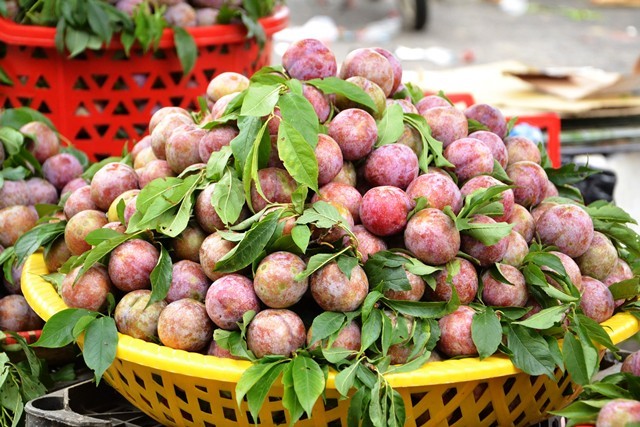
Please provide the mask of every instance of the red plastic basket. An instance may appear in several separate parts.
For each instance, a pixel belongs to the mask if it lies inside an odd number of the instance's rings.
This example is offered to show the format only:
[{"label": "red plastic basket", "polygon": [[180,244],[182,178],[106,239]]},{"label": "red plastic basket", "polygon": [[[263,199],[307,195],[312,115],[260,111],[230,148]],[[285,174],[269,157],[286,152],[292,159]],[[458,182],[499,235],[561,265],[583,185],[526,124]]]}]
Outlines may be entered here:
[{"label": "red plastic basket", "polygon": [[138,140],[146,133],[151,114],[158,108],[173,105],[197,111],[197,98],[203,95],[210,80],[221,72],[234,71],[249,76],[263,66],[270,64],[273,34],[287,26],[289,18],[289,10],[282,6],[271,16],[260,20],[268,39],[261,51],[255,40],[246,38],[246,29],[241,25],[221,25],[189,28],[198,48],[198,59],[192,72],[184,76],[175,51],[172,30],[164,30],[157,52],[144,52],[140,49],[133,48],[129,57],[125,56],[121,44],[116,40],[100,51],[88,50],[73,59],[59,53],[54,45],[55,28],[22,25],[0,18],[0,59],[2,67],[14,84],[10,86],[0,86],[0,108],[28,106],[45,114],[53,121],[61,134],[70,139],[77,148],[96,158],[120,153],[124,142]]}]

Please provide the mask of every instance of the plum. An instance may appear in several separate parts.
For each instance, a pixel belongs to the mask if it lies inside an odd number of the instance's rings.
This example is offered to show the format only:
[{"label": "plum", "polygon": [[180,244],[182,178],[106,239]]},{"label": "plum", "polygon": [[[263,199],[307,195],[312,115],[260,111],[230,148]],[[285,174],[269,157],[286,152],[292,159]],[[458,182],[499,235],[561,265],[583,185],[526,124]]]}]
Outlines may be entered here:
[{"label": "plum", "polygon": [[175,177],[176,175],[169,165],[167,161],[165,160],[156,159],[151,161],[141,170],[137,171],[139,186],[141,189],[145,187],[151,182],[156,179],[160,178]]},{"label": "plum", "polygon": [[217,280],[225,274],[215,271],[215,266],[218,261],[235,247],[235,243],[223,239],[218,232],[214,232],[214,233],[206,237],[203,241],[199,251],[200,264],[203,268],[206,275],[213,281]]},{"label": "plum", "polygon": [[610,274],[618,260],[618,254],[615,247],[609,238],[600,232],[594,231],[592,239],[587,251],[575,259],[583,275],[592,277],[598,280],[602,280]]},{"label": "plum", "polygon": [[213,282],[207,291],[205,298],[206,311],[210,319],[219,327],[226,330],[233,330],[238,329],[237,323],[242,320],[244,314],[249,311],[260,312],[260,303],[251,280],[245,276],[238,274],[229,274],[219,278]]},{"label": "plum", "polygon": [[598,280],[587,276],[582,276],[582,294],[580,302],[580,307],[586,316],[600,323],[605,321],[612,317],[615,307],[614,300],[610,290],[605,284]]},{"label": "plum", "polygon": [[[420,301],[425,293],[426,283],[421,277],[406,270],[405,267],[405,272],[410,286],[409,290],[398,291],[389,289],[384,292],[385,297],[392,300],[415,301]],[[406,254],[398,253],[400,255],[406,257]]]},{"label": "plum", "polygon": [[214,103],[224,96],[235,93],[241,92],[249,87],[249,79],[245,76],[236,72],[229,71],[227,72],[223,72],[215,76],[209,83],[206,90],[206,98],[212,103]]},{"label": "plum", "polygon": [[26,146],[27,150],[32,153],[38,162],[42,164],[49,158],[59,153],[60,146],[59,139],[54,130],[44,123],[35,121],[24,124],[20,129],[20,132],[31,137]]},{"label": "plum", "polygon": [[452,105],[444,98],[438,95],[427,95],[418,101],[415,106],[419,114],[423,115],[426,110],[437,107],[451,107]]},{"label": "plum", "polygon": [[361,159],[368,155],[371,151],[378,137],[377,125],[373,117],[364,110],[356,108],[351,108],[342,111],[335,116],[329,124],[328,133],[340,146],[344,159],[353,161]]},{"label": "plum", "polygon": [[442,143],[443,147],[445,148],[455,141],[467,137],[468,131],[468,125],[467,120],[463,113],[458,109],[452,106],[445,106],[443,107],[435,107],[424,110],[421,114],[426,120],[431,130],[431,133],[434,138]]},{"label": "plum", "polygon": [[598,414],[596,425],[599,427],[614,427],[632,425],[637,424],[640,420],[640,402],[636,400],[618,398],[609,401],[603,405]]},{"label": "plum", "polygon": [[[265,117],[265,120],[268,120],[267,125],[267,129],[270,136],[276,136],[279,132],[280,123],[282,119],[282,115],[281,114],[280,109],[277,105],[273,111],[272,115]],[[272,141],[272,152],[276,145]]]},{"label": "plum", "polygon": [[116,198],[127,190],[138,189],[138,177],[134,170],[129,166],[123,163],[115,162],[117,163],[109,163],[96,172],[91,182],[91,196],[94,203],[103,211],[107,211]]},{"label": "plum", "polygon": [[110,257],[108,264],[108,271],[114,286],[123,291],[128,292],[139,289],[147,289],[151,287],[151,283],[150,274],[158,262],[160,253],[154,245],[147,241],[139,239],[132,239],[121,244],[112,251]]},{"label": "plum", "polygon": [[508,167],[510,157],[506,146],[502,139],[494,133],[489,131],[479,130],[468,135],[469,137],[479,139],[489,147],[495,160],[504,168]]},{"label": "plum", "polygon": [[173,171],[178,174],[188,167],[201,161],[199,149],[201,141],[208,132],[194,124],[189,124],[177,127],[166,140],[165,149],[165,154],[167,162]]},{"label": "plum", "polygon": [[45,246],[43,254],[46,267],[49,272],[57,272],[58,270],[72,255],[64,240],[64,235],[58,237],[49,245]]},{"label": "plum", "polygon": [[229,146],[231,141],[238,136],[239,132],[238,128],[236,126],[228,125],[219,125],[204,134],[199,143],[198,151],[201,162],[207,163],[212,153],[219,151],[224,146]]},{"label": "plum", "polygon": [[269,308],[287,308],[292,306],[298,302],[308,289],[308,280],[306,277],[298,280],[294,277],[306,269],[306,264],[300,257],[292,253],[284,251],[278,251],[270,254],[261,260],[256,269],[254,275],[253,286],[256,294],[261,301]]},{"label": "plum", "polygon": [[362,201],[362,196],[355,187],[345,184],[336,182],[332,182],[320,187],[319,192],[312,197],[312,202],[314,203],[320,200],[324,201],[337,203],[342,205],[348,209],[352,216],[354,223],[360,223],[360,217],[359,212]]},{"label": "plum", "polygon": [[344,59],[340,69],[339,77],[345,80],[350,77],[357,76],[364,77],[376,84],[383,90],[385,97],[391,96],[395,83],[395,79],[394,68],[389,60],[385,56],[373,49],[369,48],[359,48],[349,52]]},{"label": "plum", "polygon": [[318,185],[322,186],[331,182],[338,174],[342,169],[344,161],[340,147],[335,140],[328,135],[319,133],[317,146],[314,150],[318,164]]},{"label": "plum", "polygon": [[200,259],[199,252],[203,242],[207,235],[204,230],[194,223],[190,223],[178,236],[170,240],[170,248],[172,249],[174,258],[180,260],[187,260],[199,263]]},{"label": "plum", "polygon": [[122,201],[126,206],[129,201],[140,193],[140,189],[130,189],[117,196],[113,201],[109,207],[107,211],[107,219],[111,222],[119,221],[118,210],[118,206]]},{"label": "plum", "polygon": [[353,226],[352,231],[357,240],[357,251],[361,254],[362,263],[366,263],[368,257],[376,253],[387,249],[387,244],[383,239],[371,233],[363,225],[360,224]]},{"label": "plum", "polygon": [[180,112],[171,112],[161,117],[152,131],[150,128],[151,142],[152,148],[155,155],[158,159],[166,159],[166,144],[168,139],[177,128],[187,125],[193,125],[194,123],[191,117]]},{"label": "plum", "polygon": [[0,209],[16,205],[29,205],[31,200],[28,186],[24,180],[12,181],[6,179],[0,189]]},{"label": "plum", "polygon": [[454,171],[460,181],[465,181],[479,175],[487,175],[492,173],[494,164],[492,152],[482,141],[474,138],[465,137],[454,141],[446,147],[443,154],[446,159],[454,165]]},{"label": "plum", "polygon": [[[567,276],[571,282],[578,290],[582,291],[582,273],[580,269],[576,263],[572,258],[565,254],[561,252],[555,251],[548,252],[558,257],[564,268]],[[548,283],[559,289],[562,287],[556,281],[550,274],[545,274]],[[546,266],[540,267],[544,271],[552,271],[552,269]]]},{"label": "plum", "polygon": [[20,236],[33,228],[36,224],[39,218],[37,213],[34,209],[21,205],[15,205],[0,210],[0,245],[6,247],[13,246]]},{"label": "plum", "polygon": [[362,303],[367,295],[369,288],[368,280],[363,268],[357,265],[352,269],[350,277],[340,270],[338,265],[335,261],[327,264],[312,274],[309,285],[313,298],[320,307],[326,311],[347,312],[356,310]]},{"label": "plum", "polygon": [[60,192],[60,198],[64,198],[66,195],[71,193],[77,189],[84,186],[89,184],[89,182],[83,178],[79,177],[72,180],[66,184]]},{"label": "plum", "polygon": [[165,298],[168,303],[184,298],[189,298],[197,300],[204,303],[206,294],[211,282],[205,274],[200,264],[189,260],[182,260],[173,264],[172,269],[172,274],[171,283]]},{"label": "plum", "polygon": [[423,197],[427,199],[429,207],[442,210],[449,205],[455,214],[459,213],[463,204],[463,200],[461,192],[453,180],[446,174],[430,171],[420,175],[408,186],[406,191],[408,196],[413,200],[419,197]]},{"label": "plum", "polygon": [[309,38],[296,41],[289,46],[282,56],[282,64],[289,75],[293,78],[304,81],[318,78],[335,77],[337,72],[337,64],[336,59],[332,51],[319,40]]},{"label": "plum", "polygon": [[407,223],[407,216],[412,207],[412,203],[407,194],[399,188],[391,186],[379,186],[371,189],[363,196],[359,211],[360,220],[367,230],[378,236],[388,236],[399,233],[404,230]]},{"label": "plum", "polygon": [[21,280],[23,268],[24,265],[15,265],[15,264],[11,266],[10,276],[12,280],[10,281],[3,277],[2,280],[4,287],[9,294],[15,294],[22,295]]},{"label": "plum", "polygon": [[472,322],[475,311],[467,305],[461,305],[453,312],[439,319],[439,325],[441,332],[440,338],[437,345],[439,350],[444,354],[450,357],[461,356],[476,356],[478,352],[472,338],[471,329]]},{"label": "plum", "polygon": [[553,206],[563,203],[559,201],[552,199],[544,199],[541,203],[532,208],[530,213],[533,218],[534,222],[537,223],[540,217],[549,209]]},{"label": "plum", "polygon": [[530,161],[539,164],[541,163],[541,154],[539,148],[533,141],[526,137],[522,136],[511,136],[504,139],[504,145],[506,146],[508,154],[508,164],[512,164],[521,161]]},{"label": "plum", "polygon": [[421,155],[423,149],[423,145],[421,136],[419,132],[414,128],[408,125],[404,125],[404,129],[402,133],[396,142],[396,144],[404,145],[410,148],[417,156]]},{"label": "plum", "polygon": [[512,230],[518,232],[525,240],[528,244],[532,240],[535,232],[535,223],[532,214],[523,206],[515,202],[510,218],[506,221],[513,226]]},{"label": "plum", "polygon": [[343,183],[355,188],[357,181],[357,177],[355,168],[353,163],[349,161],[344,161],[341,169],[337,175],[333,178],[331,182]]},{"label": "plum", "polygon": [[503,138],[506,136],[507,128],[507,122],[504,116],[500,110],[488,104],[479,103],[467,107],[464,111],[465,116],[469,119],[476,120],[488,128],[492,132]]},{"label": "plum", "polygon": [[93,311],[101,311],[107,308],[108,300],[108,295],[114,291],[114,289],[106,268],[99,264],[95,264],[84,273],[80,278],[76,279],[82,267],[78,267],[70,271],[64,278],[60,292],[62,299],[66,305],[72,308],[82,308]]},{"label": "plum", "polygon": [[[634,276],[633,272],[627,262],[620,258],[618,258],[614,267],[609,275],[601,281],[608,287],[614,284],[624,280],[628,280],[633,278]],[[615,306],[618,307],[624,303],[624,299],[615,300]]]},{"label": "plum", "polygon": [[164,13],[164,17],[168,24],[180,27],[193,27],[197,25],[196,10],[188,3],[179,2],[168,7]]},{"label": "plum", "polygon": [[135,170],[141,169],[145,167],[148,163],[154,160],[158,160],[153,151],[152,147],[150,146],[145,148],[139,152],[133,163],[133,166]]},{"label": "plum", "polygon": [[[461,247],[462,251],[478,260],[481,266],[488,266],[494,263],[501,261],[507,250],[508,243],[508,239],[506,236],[500,239],[497,243],[490,245],[486,245],[472,236],[464,233],[461,238]],[[495,221],[489,217],[484,215],[474,215],[471,220],[471,223],[480,224],[495,224]]]},{"label": "plum", "polygon": [[145,149],[149,147],[151,147],[151,136],[149,135],[145,135],[145,136],[135,143],[132,148],[130,153],[131,157],[134,161],[135,163],[135,160],[140,152]]},{"label": "plum", "polygon": [[461,304],[467,304],[474,300],[477,294],[478,288],[478,276],[474,265],[469,261],[463,258],[457,257],[450,263],[459,263],[459,268],[455,275],[453,274],[450,282],[446,281],[449,275],[448,267],[437,273],[435,277],[436,281],[436,287],[433,291],[429,286],[426,290],[425,295],[428,300],[439,301],[450,301],[452,294],[452,285],[454,286]]},{"label": "plum", "polygon": [[319,340],[313,340],[313,329],[309,328],[306,338],[307,345],[310,349],[314,349],[320,346],[323,348],[329,348],[350,350],[354,352],[360,351],[361,343],[361,328],[355,321],[351,321],[350,323],[342,327],[333,341],[328,345],[329,339],[323,339],[321,343]]},{"label": "plum", "polygon": [[67,219],[69,219],[78,213],[85,210],[98,210],[98,208],[91,198],[91,187],[88,185],[84,185],[71,193],[64,204],[64,213]]},{"label": "plum", "polygon": [[171,348],[195,352],[202,350],[207,346],[211,339],[213,332],[213,324],[207,315],[205,304],[189,298],[185,298],[168,304],[161,312],[158,318],[158,322],[157,329],[160,342],[164,345]]},{"label": "plum", "polygon": [[325,123],[328,119],[330,115],[331,111],[331,104],[328,96],[324,94],[318,89],[313,86],[305,84],[303,87],[303,95],[309,102],[312,106],[320,123]]},{"label": "plum", "polygon": [[509,281],[509,285],[494,278],[490,272],[486,271],[481,277],[483,287],[482,294],[483,301],[487,305],[502,307],[524,307],[529,299],[529,294],[524,276],[517,268],[512,266],[504,264],[500,266],[500,271],[504,277]]},{"label": "plum", "polygon": [[250,323],[247,330],[247,346],[253,353],[256,357],[260,358],[266,355],[280,355],[288,357],[292,355],[296,350],[304,346],[306,338],[306,332],[304,324],[298,315],[293,311],[286,309],[266,309],[257,314]]},{"label": "plum", "polygon": [[501,263],[517,267],[519,267],[522,263],[529,251],[529,247],[526,241],[522,235],[513,229],[507,237],[508,242],[507,245],[507,249],[503,256]]},{"label": "plum", "polygon": [[4,297],[0,298],[0,330],[5,331],[29,331],[41,329],[44,323],[33,310],[22,295],[9,295]]},{"label": "plum", "polygon": [[386,102],[387,107],[395,104],[400,105],[404,113],[419,114],[418,110],[417,110],[416,106],[414,106],[410,100],[406,99],[396,99],[388,98],[387,97]]},{"label": "plum", "polygon": [[[172,115],[181,115],[187,118],[191,119],[190,113],[186,110],[180,107],[170,106],[159,108],[151,117],[149,124],[149,133],[152,134],[157,125],[166,117]],[[152,145],[153,138],[149,134],[150,141]]]},{"label": "plum", "polygon": [[[504,186],[505,184],[498,180],[488,175],[481,175],[472,178],[463,185],[460,190],[461,194],[465,197],[477,190],[482,189],[486,189],[495,186]],[[514,200],[514,194],[512,189],[507,189],[500,194],[500,202],[503,207],[503,214],[491,217],[497,222],[507,222],[513,212]]]},{"label": "plum", "polygon": [[515,186],[513,190],[516,203],[528,208],[529,207],[535,206],[541,202],[545,196],[548,178],[546,173],[542,167],[536,163],[528,161],[523,161],[510,164],[505,171]]},{"label": "plum", "polygon": [[442,265],[454,259],[460,248],[460,235],[452,219],[441,211],[434,208],[427,208],[417,212],[408,222],[404,234],[404,242],[408,250],[412,252],[418,259],[430,265]]},{"label": "plum", "polygon": [[74,179],[79,177],[83,172],[83,168],[79,160],[74,156],[68,153],[59,153],[48,158],[42,165],[42,171],[43,177],[53,185],[56,189],[60,190],[69,182]]},{"label": "plum", "polygon": [[411,182],[415,180],[418,175],[419,171],[418,157],[410,147],[400,144],[389,144],[380,147],[371,152],[366,159],[364,169],[364,175],[370,185],[377,186],[394,186],[399,188],[405,190]]},{"label": "plum", "polygon": [[215,102],[211,108],[210,116],[210,120],[217,120],[222,117],[223,117],[229,104],[232,102],[239,93],[237,92],[235,93],[231,93],[227,95],[222,96],[219,100]]},{"label": "plum", "polygon": [[626,372],[631,374],[635,376],[640,376],[640,351],[637,350],[630,354],[624,359],[620,369],[621,372]]},{"label": "plum", "polygon": [[355,85],[362,89],[370,98],[376,108],[373,109],[350,99],[340,94],[336,95],[334,104],[339,110],[343,110],[351,108],[359,108],[366,111],[378,120],[382,118],[386,107],[386,97],[384,92],[377,84],[366,78],[361,76],[353,76],[346,79],[346,81]]},{"label": "plum", "polygon": [[135,338],[150,342],[156,342],[159,340],[158,335],[158,320],[161,313],[168,304],[166,300],[160,300],[148,305],[152,294],[151,290],[141,289],[126,293],[116,305],[114,313],[114,318],[118,331]]},{"label": "plum", "polygon": [[256,213],[266,207],[269,203],[290,203],[292,194],[297,187],[297,183],[286,170],[273,167],[258,170],[258,178],[264,197],[258,192],[255,182],[251,182],[251,200],[253,209]]},{"label": "plum", "polygon": [[207,350],[206,354],[212,356],[237,360],[241,360],[241,358],[233,355],[230,351],[222,347],[215,342],[215,340],[212,340]]},{"label": "plum", "polygon": [[583,254],[588,250],[594,235],[593,221],[587,212],[579,206],[571,204],[562,204],[553,206],[540,217],[536,224],[536,231],[541,239],[542,243],[555,246],[562,252],[571,257],[576,258]]},{"label": "plum", "polygon": [[59,200],[58,191],[54,185],[44,179],[34,177],[25,181],[28,189],[29,199],[29,205],[44,204],[57,204]]}]

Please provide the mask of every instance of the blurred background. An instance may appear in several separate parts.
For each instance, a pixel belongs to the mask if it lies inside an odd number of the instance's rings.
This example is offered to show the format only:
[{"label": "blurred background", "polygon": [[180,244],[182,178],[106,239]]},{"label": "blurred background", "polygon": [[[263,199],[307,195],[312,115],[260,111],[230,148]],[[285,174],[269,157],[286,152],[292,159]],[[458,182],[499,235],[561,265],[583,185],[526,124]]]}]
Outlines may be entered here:
[{"label": "blurred background", "polygon": [[470,93],[475,101],[495,105],[510,117],[556,113],[561,123],[560,141],[563,160],[584,163],[604,171],[587,185],[597,198],[610,197],[635,217],[640,219],[640,198],[636,197],[634,185],[635,173],[640,163],[640,0],[535,0],[286,0],[292,14],[289,28],[275,35],[273,63],[280,63],[281,55],[292,40],[310,37],[320,39],[332,49],[339,64],[351,50],[361,47],[381,46],[393,52],[402,63],[405,82],[412,82],[429,92]]}]

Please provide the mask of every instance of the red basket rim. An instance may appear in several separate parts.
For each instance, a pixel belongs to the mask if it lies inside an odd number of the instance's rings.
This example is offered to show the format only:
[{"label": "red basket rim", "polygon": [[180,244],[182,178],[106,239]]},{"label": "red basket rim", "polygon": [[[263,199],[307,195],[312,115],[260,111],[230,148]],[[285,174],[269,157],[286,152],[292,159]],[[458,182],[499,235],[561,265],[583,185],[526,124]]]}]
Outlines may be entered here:
[{"label": "red basket rim", "polygon": [[[4,18],[0,18],[0,41],[8,44],[17,45],[43,47],[54,47],[56,28],[43,26],[23,25]],[[220,24],[211,26],[186,28],[193,37],[197,46],[228,43],[237,43],[242,41],[246,38],[247,30],[242,24]],[[268,37],[276,32],[286,28],[289,18],[289,9],[285,6],[280,6],[272,15],[258,19]],[[158,48],[171,48],[175,46],[173,38],[173,30],[165,28],[159,42]],[[106,49],[114,50],[122,48],[122,44],[115,38]]]},{"label": "red basket rim", "polygon": [[[15,332],[18,336],[22,337],[28,344],[35,342],[39,339],[42,333],[42,329],[38,330],[26,331],[21,331]],[[4,339],[0,340],[0,345],[11,345],[19,343],[15,338],[4,331],[2,331],[5,335]]]}]

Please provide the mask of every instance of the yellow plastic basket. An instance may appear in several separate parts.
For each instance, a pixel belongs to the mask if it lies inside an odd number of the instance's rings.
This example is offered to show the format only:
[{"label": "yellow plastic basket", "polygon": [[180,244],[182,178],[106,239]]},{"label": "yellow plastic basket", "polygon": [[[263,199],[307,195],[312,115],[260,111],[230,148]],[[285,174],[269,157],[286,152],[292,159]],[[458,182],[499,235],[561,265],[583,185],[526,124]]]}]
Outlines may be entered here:
[{"label": "yellow plastic basket", "polygon": [[[477,358],[470,358],[428,363],[419,369],[408,373],[388,375],[387,380],[402,395],[407,411],[407,426],[525,426],[548,418],[547,411],[560,409],[576,398],[578,391],[568,376],[557,370],[555,381],[543,375],[534,377],[518,371],[506,356],[496,355],[481,361]],[[239,409],[235,402],[235,385],[250,362],[225,359],[177,350],[142,341],[120,334],[115,361],[105,373],[106,381],[135,406],[164,425],[173,426],[252,426],[245,401]],[[67,308],[51,284],[39,277],[48,272],[39,252],[28,259],[23,269],[22,288],[25,297],[33,309],[45,320],[57,312]],[[311,418],[299,420],[297,426],[345,426],[349,400],[340,400],[334,384],[335,374],[330,372],[327,384],[326,399],[317,401]],[[281,405],[282,389],[274,385],[260,413],[258,426],[288,425],[287,414]],[[620,313],[603,324],[616,344],[623,341],[640,330],[638,319],[629,314]]]}]

